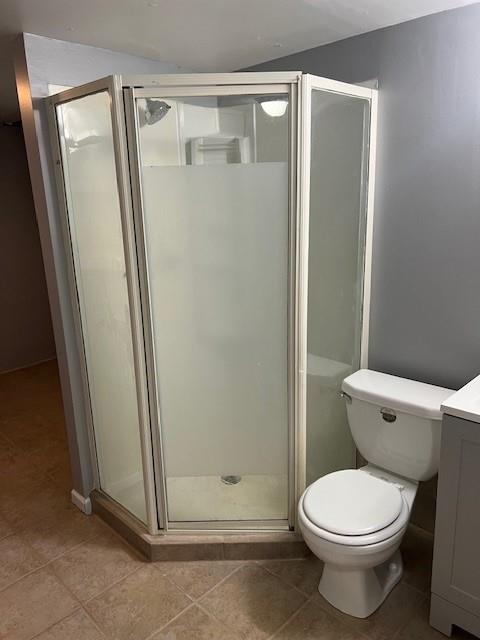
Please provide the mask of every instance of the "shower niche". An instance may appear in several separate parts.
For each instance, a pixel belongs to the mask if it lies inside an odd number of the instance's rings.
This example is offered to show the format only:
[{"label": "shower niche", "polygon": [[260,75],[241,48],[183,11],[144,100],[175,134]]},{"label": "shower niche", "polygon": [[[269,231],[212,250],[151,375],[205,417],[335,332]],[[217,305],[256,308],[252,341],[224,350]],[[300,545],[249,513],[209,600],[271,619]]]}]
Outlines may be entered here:
[{"label": "shower niche", "polygon": [[367,351],[376,113],[376,90],[294,72],[135,76],[113,76],[46,98],[78,346],[96,487],[105,507],[124,514],[149,536],[178,532],[296,532],[296,502],[307,483],[333,470],[355,465],[355,452],[339,392],[342,378],[366,363]]}]

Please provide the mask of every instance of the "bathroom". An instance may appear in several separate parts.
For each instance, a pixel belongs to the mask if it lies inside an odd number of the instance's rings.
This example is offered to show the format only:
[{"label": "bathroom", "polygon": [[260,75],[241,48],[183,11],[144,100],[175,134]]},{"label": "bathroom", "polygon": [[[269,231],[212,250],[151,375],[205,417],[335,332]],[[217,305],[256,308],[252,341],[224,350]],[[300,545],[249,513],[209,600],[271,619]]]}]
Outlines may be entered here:
[{"label": "bathroom", "polygon": [[[478,479],[477,464],[478,289],[476,279],[478,219],[478,5],[474,4],[405,21],[284,56],[279,46],[258,65],[251,61],[202,73],[135,55],[23,33],[16,61],[17,88],[51,307],[72,476],[65,483],[70,508],[102,532],[68,548],[6,589],[7,603],[16,603],[13,588],[47,568],[74,595],[64,614],[23,635],[6,626],[5,637],[62,637],[95,627],[96,637],[252,637],[267,638],[479,636],[478,552],[473,552],[479,519],[472,487]],[[108,578],[92,565],[112,543],[122,546]],[[364,549],[362,567],[339,560],[340,552],[360,557],[355,547]],[[141,615],[137,592],[145,595],[151,611]],[[387,544],[366,567],[367,550]],[[153,595],[158,588],[172,604],[163,606]],[[4,426],[8,447],[19,440]],[[14,527],[13,507],[1,511]],[[241,603],[237,621],[232,599]],[[110,602],[119,619],[109,619]]]}]

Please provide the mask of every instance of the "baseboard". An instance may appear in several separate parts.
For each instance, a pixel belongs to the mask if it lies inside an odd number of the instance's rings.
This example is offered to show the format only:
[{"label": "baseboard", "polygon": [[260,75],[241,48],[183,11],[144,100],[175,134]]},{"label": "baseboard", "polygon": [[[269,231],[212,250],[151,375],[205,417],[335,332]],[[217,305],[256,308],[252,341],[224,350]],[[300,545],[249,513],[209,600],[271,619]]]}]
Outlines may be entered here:
[{"label": "baseboard", "polygon": [[90,497],[86,497],[86,498],[79,493],[75,490],[71,490],[71,500],[74,505],[84,513],[87,515],[92,515],[92,505]]}]

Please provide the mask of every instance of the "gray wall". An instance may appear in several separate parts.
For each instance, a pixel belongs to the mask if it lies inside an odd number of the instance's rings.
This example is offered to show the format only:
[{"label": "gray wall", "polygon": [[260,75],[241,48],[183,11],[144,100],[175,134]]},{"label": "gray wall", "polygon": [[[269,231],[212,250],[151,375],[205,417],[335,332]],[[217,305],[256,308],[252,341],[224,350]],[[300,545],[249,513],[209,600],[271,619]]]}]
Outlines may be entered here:
[{"label": "gray wall", "polygon": [[16,81],[25,139],[29,169],[45,269],[60,375],[70,453],[72,463],[73,489],[87,497],[93,487],[93,477],[89,454],[89,450],[80,374],[80,361],[74,335],[72,312],[66,278],[66,263],[61,234],[49,145],[48,130],[42,98],[46,97],[48,84],[75,86],[116,73],[139,74],[179,72],[176,66],[107,50],[27,34],[23,34],[18,43],[15,64]]},{"label": "gray wall", "polygon": [[22,128],[0,126],[0,191],[2,202],[0,209],[0,307],[0,372],[19,368],[55,357],[55,348],[41,251],[26,158]]},{"label": "gray wall", "polygon": [[457,389],[480,372],[480,8],[479,4],[438,14],[310,50],[257,66],[250,70],[298,70],[354,83],[379,78],[379,117],[371,321],[370,368]]}]

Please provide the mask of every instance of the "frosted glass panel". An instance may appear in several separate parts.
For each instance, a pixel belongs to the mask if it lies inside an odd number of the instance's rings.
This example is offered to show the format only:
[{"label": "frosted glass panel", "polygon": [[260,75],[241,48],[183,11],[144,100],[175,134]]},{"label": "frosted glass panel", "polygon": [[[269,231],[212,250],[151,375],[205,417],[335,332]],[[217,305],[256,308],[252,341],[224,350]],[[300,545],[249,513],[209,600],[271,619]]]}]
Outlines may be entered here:
[{"label": "frosted glass panel", "polygon": [[288,110],[280,117],[267,116],[258,98],[243,97],[155,99],[156,104],[143,100],[136,101],[139,114],[145,232],[166,477],[168,516],[170,521],[254,520],[286,520],[288,511],[287,328],[288,267]]},{"label": "frosted glass panel", "polygon": [[142,520],[146,519],[131,329],[119,202],[114,154],[109,94],[102,92],[57,106],[57,117],[60,135],[68,210],[68,218],[80,312],[101,488]]},{"label": "frosted glass panel", "polygon": [[348,425],[344,400],[340,398],[341,381],[359,365],[362,305],[363,272],[366,208],[366,183],[367,177],[369,104],[368,100],[313,89],[312,94],[311,167],[308,314],[307,407],[307,484],[325,474],[354,464],[354,447]]}]

